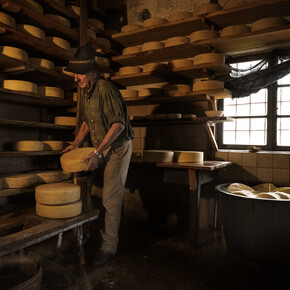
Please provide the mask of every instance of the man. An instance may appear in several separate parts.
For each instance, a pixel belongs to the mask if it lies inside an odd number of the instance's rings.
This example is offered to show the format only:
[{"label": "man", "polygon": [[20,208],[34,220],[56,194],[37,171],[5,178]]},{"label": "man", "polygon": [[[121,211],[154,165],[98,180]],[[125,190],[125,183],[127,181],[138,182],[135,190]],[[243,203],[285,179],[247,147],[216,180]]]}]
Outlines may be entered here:
[{"label": "man", "polygon": [[100,266],[113,258],[117,250],[118,238],[118,232],[120,223],[124,192],[128,169],[132,151],[131,139],[133,139],[133,132],[127,114],[125,103],[119,91],[111,82],[100,79],[98,73],[100,69],[99,65],[95,61],[95,50],[91,47],[86,45],[80,47],[65,70],[71,72],[75,73],[75,81],[81,89],[80,100],[80,116],[83,121],[78,133],[73,143],[63,151],[66,152],[78,148],[81,144],[86,136],[90,133],[91,143],[97,149],[88,155],[84,160],[88,160],[86,171],[93,171],[94,181],[94,185],[98,187],[100,193],[101,191],[102,203],[105,210],[104,223],[104,228],[101,233],[102,237],[102,241],[100,249],[88,258],[88,264],[91,266]]}]

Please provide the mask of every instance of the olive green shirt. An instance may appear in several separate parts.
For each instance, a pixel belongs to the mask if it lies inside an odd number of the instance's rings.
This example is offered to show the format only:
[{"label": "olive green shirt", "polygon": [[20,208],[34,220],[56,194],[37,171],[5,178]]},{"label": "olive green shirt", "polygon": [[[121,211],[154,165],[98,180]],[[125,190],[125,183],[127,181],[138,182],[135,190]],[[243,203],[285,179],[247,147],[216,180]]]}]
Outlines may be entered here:
[{"label": "olive green shirt", "polygon": [[85,121],[88,126],[93,146],[97,148],[104,138],[113,123],[121,123],[126,127],[119,136],[118,136],[114,142],[119,141],[124,141],[133,139],[134,135],[127,113],[126,105],[122,96],[118,89],[109,81],[98,79],[94,84],[90,91],[83,89],[81,90],[80,109],[82,121]]}]

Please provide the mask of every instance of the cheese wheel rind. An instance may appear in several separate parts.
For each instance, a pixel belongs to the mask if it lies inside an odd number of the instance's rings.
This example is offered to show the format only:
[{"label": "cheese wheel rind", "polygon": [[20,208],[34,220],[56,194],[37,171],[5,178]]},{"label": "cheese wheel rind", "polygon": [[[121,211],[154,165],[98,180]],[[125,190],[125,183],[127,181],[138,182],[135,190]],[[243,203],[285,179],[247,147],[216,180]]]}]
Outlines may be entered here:
[{"label": "cheese wheel rind", "polygon": [[56,116],[54,119],[54,124],[58,125],[71,126],[76,126],[76,117],[60,116]]},{"label": "cheese wheel rind", "polygon": [[195,10],[194,15],[203,15],[211,13],[217,11],[221,10],[222,8],[219,4],[215,3],[208,3],[210,4],[206,4],[198,5]]},{"label": "cheese wheel rind", "polygon": [[42,40],[44,40],[46,39],[45,32],[41,29],[35,26],[30,25],[26,24],[17,24],[17,29],[25,33],[33,36]]},{"label": "cheese wheel rind", "polygon": [[190,85],[178,84],[173,84],[164,87],[164,92],[166,95],[173,96],[181,96],[186,94],[190,92],[191,92],[191,87]]},{"label": "cheese wheel rind", "polygon": [[126,55],[133,54],[141,52],[141,46],[134,46],[130,47],[127,47],[122,50],[122,55]]},{"label": "cheese wheel rind", "polygon": [[64,90],[60,88],[47,86],[38,86],[37,91],[38,89],[38,94],[43,96],[64,99]]},{"label": "cheese wheel rind", "polygon": [[12,145],[14,150],[19,151],[43,151],[44,145],[42,141],[26,140],[22,141],[14,141]]},{"label": "cheese wheel rind", "polygon": [[173,162],[174,154],[174,152],[173,151],[163,150],[144,150],[143,153],[143,162]]},{"label": "cheese wheel rind", "polygon": [[13,58],[27,62],[29,58],[27,52],[21,49],[15,47],[7,46],[0,46],[0,53],[3,55],[9,56],[9,57]]},{"label": "cheese wheel rind", "polygon": [[175,37],[169,38],[164,41],[164,45],[165,47],[169,47],[179,45],[185,44],[189,42],[189,38],[184,36],[177,36],[179,37]]},{"label": "cheese wheel rind", "polygon": [[282,26],[283,25],[287,24],[288,21],[285,18],[281,17],[270,17],[266,18],[260,19],[252,23],[251,28],[252,31],[257,31],[265,29],[273,28]]},{"label": "cheese wheel rind", "polygon": [[198,163],[202,164],[203,162],[204,154],[203,152],[195,151],[174,151],[174,162],[189,162]]},{"label": "cheese wheel rind", "polygon": [[142,68],[143,72],[148,72],[152,71],[161,70],[167,69],[167,64],[161,63],[147,63],[149,64],[142,65]]},{"label": "cheese wheel rind", "polygon": [[163,94],[163,89],[159,88],[142,88],[144,89],[139,89],[138,92],[138,96],[141,97],[142,97],[159,96]]},{"label": "cheese wheel rind", "polygon": [[207,80],[203,81],[196,81],[193,85],[193,91],[199,91],[214,90],[223,89],[224,87],[224,82],[216,80]]},{"label": "cheese wheel rind", "polygon": [[3,88],[11,90],[27,92],[33,93],[37,93],[37,85],[34,83],[25,81],[15,80],[4,80],[3,83]]},{"label": "cheese wheel rind", "polygon": [[48,17],[48,18],[57,22],[65,26],[70,28],[71,26],[71,22],[66,18],[60,15],[54,14],[45,14],[44,16]]},{"label": "cheese wheel rind", "polygon": [[64,149],[65,142],[64,141],[50,140],[46,140],[48,141],[43,141],[44,147],[44,149],[42,150],[47,151],[51,150],[54,151],[60,151]]},{"label": "cheese wheel rind", "polygon": [[46,41],[57,46],[66,50],[70,51],[70,43],[66,40],[59,37],[51,36],[47,36],[46,39]]},{"label": "cheese wheel rind", "polygon": [[122,95],[124,99],[131,98],[137,98],[138,96],[138,92],[137,90],[121,89],[119,90]]},{"label": "cheese wheel rind", "polygon": [[189,59],[177,59],[175,60],[171,60],[168,64],[168,66],[169,68],[182,67],[192,66],[193,65],[193,61]]},{"label": "cheese wheel rind", "polygon": [[201,54],[194,56],[192,60],[194,65],[209,63],[219,63],[224,64],[225,62],[225,57],[223,54],[215,53],[205,53]]},{"label": "cheese wheel rind", "polygon": [[141,49],[142,53],[144,51],[148,51],[160,49],[164,48],[164,42],[160,41],[150,41],[152,42],[147,42],[143,44],[142,44]]},{"label": "cheese wheel rind", "polygon": [[34,174],[18,174],[20,175],[9,176],[3,177],[3,187],[6,188],[25,188],[35,186],[37,183],[37,176]]},{"label": "cheese wheel rind", "polygon": [[32,0],[22,0],[21,3],[22,1],[23,5],[28,7],[36,11],[41,14],[43,14],[43,10],[42,6],[38,3]]},{"label": "cheese wheel rind", "polygon": [[193,16],[193,13],[188,11],[177,11],[179,12],[172,13],[168,18],[168,22],[178,21],[179,20],[191,17]]},{"label": "cheese wheel rind", "polygon": [[62,181],[63,176],[62,171],[43,171],[41,172],[37,172],[35,173],[37,177],[37,183],[54,183]]},{"label": "cheese wheel rind", "polygon": [[53,62],[49,60],[41,58],[28,57],[28,62],[34,65],[49,69],[50,70],[54,70],[55,66]]},{"label": "cheese wheel rind", "polygon": [[190,34],[190,40],[191,44],[193,42],[199,41],[212,39],[220,37],[219,36],[219,32],[218,32],[214,30],[198,30],[200,31],[196,31]]},{"label": "cheese wheel rind", "polygon": [[232,36],[237,35],[248,32],[251,30],[249,26],[245,25],[231,25],[233,26],[228,26],[224,28],[220,31],[220,37]]},{"label": "cheese wheel rind", "polygon": [[137,31],[142,29],[143,27],[142,25],[136,24],[127,24],[129,25],[122,26],[121,29],[121,33],[124,33]]},{"label": "cheese wheel rind", "polygon": [[240,183],[232,183],[228,186],[227,190],[228,192],[232,192],[236,191],[245,190],[252,192],[254,192],[254,189],[244,184]]},{"label": "cheese wheel rind", "polygon": [[145,20],[143,23],[143,27],[149,27],[163,24],[167,22],[167,20],[163,18],[153,17],[155,18],[150,18]]},{"label": "cheese wheel rind", "polygon": [[123,75],[136,74],[142,72],[142,68],[138,67],[130,66],[124,66],[126,67],[121,67],[119,70],[119,75]]},{"label": "cheese wheel rind", "polygon": [[6,24],[6,25],[11,27],[16,28],[16,22],[14,18],[7,14],[0,11],[0,22]]}]

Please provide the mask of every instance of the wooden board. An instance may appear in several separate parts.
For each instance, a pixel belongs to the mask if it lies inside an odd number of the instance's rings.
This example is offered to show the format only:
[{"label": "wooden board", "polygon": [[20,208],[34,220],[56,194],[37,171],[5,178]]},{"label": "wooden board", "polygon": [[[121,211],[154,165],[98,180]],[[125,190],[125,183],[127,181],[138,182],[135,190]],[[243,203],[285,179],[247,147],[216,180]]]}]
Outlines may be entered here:
[{"label": "wooden board", "polygon": [[10,157],[31,156],[38,156],[55,155],[61,155],[62,153],[62,151],[54,151],[48,150],[50,151],[25,151],[27,152],[21,151],[0,151],[0,156],[3,157]]}]

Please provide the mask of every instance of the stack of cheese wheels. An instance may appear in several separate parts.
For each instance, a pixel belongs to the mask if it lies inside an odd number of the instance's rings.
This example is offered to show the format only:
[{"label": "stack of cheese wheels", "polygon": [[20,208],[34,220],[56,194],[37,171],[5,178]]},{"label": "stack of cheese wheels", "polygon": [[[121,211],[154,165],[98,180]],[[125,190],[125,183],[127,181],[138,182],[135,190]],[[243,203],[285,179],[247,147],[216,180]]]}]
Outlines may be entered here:
[{"label": "stack of cheese wheels", "polygon": [[218,32],[214,30],[209,30],[210,29],[206,30],[202,30],[196,31],[190,34],[190,41],[191,43],[199,41],[206,40],[214,39],[219,37],[219,33]]},{"label": "stack of cheese wheels", "polygon": [[142,72],[142,68],[133,66],[124,66],[126,67],[121,67],[119,70],[119,75],[125,75],[136,74]]},{"label": "stack of cheese wheels", "polygon": [[15,80],[4,80],[3,83],[3,88],[16,91],[19,91],[33,93],[37,94],[37,85],[34,83],[25,81]]},{"label": "stack of cheese wheels", "polygon": [[134,46],[130,47],[127,47],[122,50],[122,55],[136,54],[137,53],[141,52],[141,46]]},{"label": "stack of cheese wheels", "polygon": [[60,151],[64,149],[65,143],[64,141],[50,140],[46,140],[48,141],[43,141],[44,146],[43,150],[48,151],[52,150],[53,151]]},{"label": "stack of cheese wheels", "polygon": [[193,16],[193,13],[188,11],[177,11],[179,12],[172,13],[168,18],[168,22],[172,22],[188,18]]},{"label": "stack of cheese wheels", "polygon": [[152,42],[147,42],[143,44],[142,43],[141,50],[142,51],[150,51],[164,48],[164,42],[160,41],[150,41]]},{"label": "stack of cheese wheels", "polygon": [[187,94],[191,92],[191,87],[190,85],[180,84],[170,84],[172,85],[165,86],[164,89],[165,94],[171,96],[182,96]]},{"label": "stack of cheese wheels", "polygon": [[225,58],[223,54],[215,53],[204,53],[202,54],[196,55],[192,60],[194,65],[196,65],[208,63],[217,63],[221,64],[221,65],[225,63]]},{"label": "stack of cheese wheels", "polygon": [[257,31],[265,29],[274,28],[279,27],[288,23],[288,22],[285,18],[281,17],[270,17],[266,18],[260,19],[252,23],[251,28],[252,31]]},{"label": "stack of cheese wheels", "polygon": [[104,23],[98,20],[93,18],[89,18],[88,20],[88,24],[90,28],[97,32],[98,31],[104,31],[105,27],[104,28]]},{"label": "stack of cheese wheels", "polygon": [[38,86],[38,94],[46,97],[50,97],[64,99],[64,90],[60,88],[47,86]]},{"label": "stack of cheese wheels", "polygon": [[167,64],[163,63],[147,63],[149,64],[142,65],[143,72],[149,72],[159,70],[166,70],[168,68]]},{"label": "stack of cheese wheels", "polygon": [[17,141],[13,142],[12,146],[15,151],[43,151],[44,147],[44,145],[42,141],[35,141],[29,140],[25,140],[23,141]]},{"label": "stack of cheese wheels", "polygon": [[38,12],[39,13],[43,14],[43,9],[41,5],[36,2],[32,0],[22,0],[21,3],[26,6]]},{"label": "stack of cheese wheels", "polygon": [[28,62],[31,64],[42,67],[43,68],[49,69],[50,70],[54,70],[55,68],[55,66],[53,62],[49,60],[41,58],[37,58],[29,57]]},{"label": "stack of cheese wheels", "polygon": [[66,153],[62,155],[60,159],[61,165],[63,170],[67,172],[79,172],[85,170],[87,166],[88,162],[89,161],[83,161],[84,157],[85,158],[91,153],[95,151],[95,147],[86,147],[84,148],[79,148]]},{"label": "stack of cheese wheels", "polygon": [[220,31],[220,37],[224,37],[231,36],[239,35],[250,31],[251,30],[249,26],[245,25],[231,25],[233,26],[228,26],[224,28]]},{"label": "stack of cheese wheels", "polygon": [[174,162],[187,162],[198,163],[202,164],[203,162],[204,155],[203,152],[195,151],[174,151]]},{"label": "stack of cheese wheels", "polygon": [[26,24],[17,24],[17,29],[25,33],[33,36],[42,40],[45,40],[46,38],[45,32],[41,29],[35,26],[30,25]]},{"label": "stack of cheese wheels", "polygon": [[6,188],[23,188],[32,187],[36,185],[37,183],[37,178],[36,174],[18,174],[20,175],[16,175],[3,177],[3,187]]},{"label": "stack of cheese wheels", "polygon": [[224,82],[216,80],[207,80],[203,81],[196,81],[193,85],[193,91],[202,91],[213,90],[217,90],[224,89]]},{"label": "stack of cheese wheels", "polygon": [[52,36],[47,36],[46,39],[46,41],[57,46],[66,50],[70,51],[70,43],[66,40],[58,37]]},{"label": "stack of cheese wheels", "polygon": [[177,36],[179,37],[174,37],[166,39],[164,43],[165,47],[169,47],[174,46],[185,44],[189,42],[189,38],[184,36]]},{"label": "stack of cheese wheels", "polygon": [[168,63],[168,67],[170,68],[183,67],[188,67],[193,65],[193,61],[189,59],[175,59],[177,60],[173,60]]},{"label": "stack of cheese wheels", "polygon": [[138,96],[141,97],[149,97],[162,96],[163,94],[163,89],[159,88],[143,88],[138,90]]},{"label": "stack of cheese wheels", "polygon": [[138,97],[138,92],[137,90],[125,89],[120,89],[120,92],[125,100],[128,99],[134,99]]},{"label": "stack of cheese wheels", "polygon": [[71,22],[66,18],[62,16],[54,14],[45,14],[45,16],[54,21],[65,26],[70,28],[71,26]]},{"label": "stack of cheese wheels", "polygon": [[3,55],[19,60],[26,62],[28,61],[28,56],[27,52],[21,49],[15,47],[7,46],[0,46],[0,53]]},{"label": "stack of cheese wheels", "polygon": [[80,214],[82,210],[82,203],[80,199],[80,186],[76,184],[64,183],[52,183],[50,184],[45,184],[37,186],[35,190],[36,210],[36,214],[42,217],[55,219],[70,218],[76,216]]},{"label": "stack of cheese wheels", "polygon": [[197,6],[194,13],[195,16],[200,15],[204,15],[217,11],[221,10],[222,8],[219,4],[215,3],[208,3],[210,4],[205,4]]},{"label": "stack of cheese wheels", "polygon": [[16,28],[16,22],[14,18],[7,14],[2,12],[0,12],[0,22],[6,24],[6,25],[11,27]]},{"label": "stack of cheese wheels", "polygon": [[62,181],[63,177],[63,175],[62,171],[40,171],[42,172],[37,172],[35,173],[37,177],[37,183],[54,183]]},{"label": "stack of cheese wheels", "polygon": [[163,150],[144,150],[143,153],[143,162],[152,162],[156,163],[167,162],[173,162],[174,154],[174,152],[173,151]]},{"label": "stack of cheese wheels", "polygon": [[76,117],[62,116],[56,116],[54,119],[54,124],[58,125],[71,126],[76,126]]},{"label": "stack of cheese wheels", "polygon": [[145,27],[149,27],[163,24],[167,22],[167,20],[163,18],[153,17],[155,18],[150,18],[144,21],[143,24],[144,29]]},{"label": "stack of cheese wheels", "polygon": [[125,33],[130,32],[140,31],[143,27],[142,25],[136,24],[127,24],[129,25],[122,26],[121,29],[121,33]]}]

